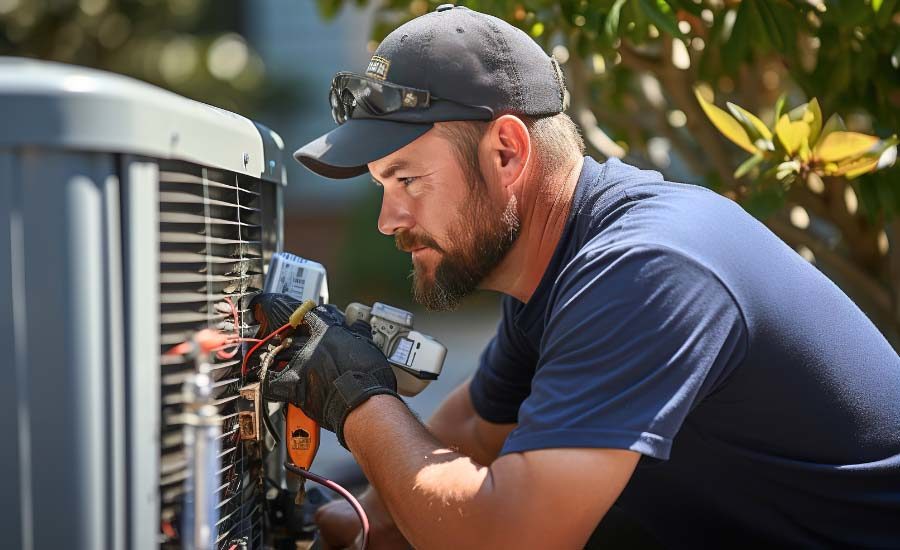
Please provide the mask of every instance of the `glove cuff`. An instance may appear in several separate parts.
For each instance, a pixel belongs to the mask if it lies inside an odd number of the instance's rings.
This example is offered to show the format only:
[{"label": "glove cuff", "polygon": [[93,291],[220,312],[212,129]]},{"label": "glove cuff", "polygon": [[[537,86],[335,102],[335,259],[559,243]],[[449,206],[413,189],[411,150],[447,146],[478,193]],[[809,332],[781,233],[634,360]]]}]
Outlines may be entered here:
[{"label": "glove cuff", "polygon": [[339,443],[345,448],[349,450],[343,436],[343,429],[346,419],[354,409],[375,395],[392,395],[402,402],[401,396],[392,389],[384,385],[373,375],[365,372],[349,371],[335,379],[333,383],[345,405],[341,417],[334,427]]}]

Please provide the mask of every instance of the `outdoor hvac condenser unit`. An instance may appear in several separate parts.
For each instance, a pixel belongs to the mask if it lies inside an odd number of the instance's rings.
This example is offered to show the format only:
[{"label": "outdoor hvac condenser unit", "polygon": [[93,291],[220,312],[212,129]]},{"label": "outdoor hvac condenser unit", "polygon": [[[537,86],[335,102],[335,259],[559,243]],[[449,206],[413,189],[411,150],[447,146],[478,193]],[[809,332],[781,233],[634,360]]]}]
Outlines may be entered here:
[{"label": "outdoor hvac condenser unit", "polygon": [[[0,462],[0,548],[84,550],[174,548],[183,545],[182,511],[187,470],[182,421],[182,387],[195,364],[163,353],[201,328],[231,328],[226,296],[237,305],[243,335],[256,333],[246,303],[261,287],[270,256],[282,247],[282,195],[285,182],[281,139],[269,130],[235,114],[201,104],[129,78],[72,66],[0,57],[0,348],[4,357],[0,387],[0,418],[3,450]],[[260,548],[263,534],[264,452],[251,453],[238,437],[236,400],[242,377],[239,356],[212,365],[212,395],[224,420],[217,462],[215,547],[227,549],[240,540],[249,548]]]}]

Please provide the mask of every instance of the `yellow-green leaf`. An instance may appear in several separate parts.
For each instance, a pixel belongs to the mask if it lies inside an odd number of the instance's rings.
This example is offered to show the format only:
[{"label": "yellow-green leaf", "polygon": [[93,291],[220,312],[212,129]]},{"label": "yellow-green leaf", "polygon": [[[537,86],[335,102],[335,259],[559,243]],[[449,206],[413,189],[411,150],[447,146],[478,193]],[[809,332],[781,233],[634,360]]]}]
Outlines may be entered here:
[{"label": "yellow-green leaf", "polygon": [[784,107],[786,100],[786,93],[782,93],[777,100],[774,109],[774,121],[777,122],[780,118],[783,112]]},{"label": "yellow-green leaf", "polygon": [[784,114],[779,120],[775,127],[775,133],[787,154],[791,156],[801,149],[802,145],[805,141],[808,145],[808,140],[810,128],[808,123],[802,120],[792,121],[788,114]]},{"label": "yellow-green leaf", "polygon": [[789,116],[790,120],[795,122],[803,120],[806,115],[808,109],[809,103],[804,103],[792,109],[786,113]]},{"label": "yellow-green leaf", "polygon": [[816,142],[820,142],[829,134],[836,131],[846,131],[847,129],[842,117],[836,113],[833,113],[825,123]]},{"label": "yellow-green leaf", "polygon": [[708,102],[704,99],[695,87],[695,95],[703,110],[714,126],[726,137],[743,149],[751,153],[755,153],[759,150],[754,146],[747,133],[738,121],[726,112],[713,104]]},{"label": "yellow-green leaf", "polygon": [[879,137],[854,132],[840,131],[836,131],[828,134],[816,146],[814,152],[815,156],[819,159],[826,162],[835,162],[850,158],[858,157],[869,151],[879,143]]},{"label": "yellow-green leaf", "polygon": [[737,179],[741,178],[748,173],[754,168],[758,166],[764,159],[764,155],[757,153],[746,160],[736,169],[733,175]]},{"label": "yellow-green leaf", "polygon": [[744,123],[745,128],[752,128],[761,137],[766,140],[772,140],[772,134],[768,127],[757,117],[752,113],[733,103],[727,102],[726,104],[728,108],[738,121]]},{"label": "yellow-green leaf", "polygon": [[811,152],[808,140],[803,140],[800,145],[799,152],[798,150],[798,155],[801,161],[805,163],[809,161],[811,157]]},{"label": "yellow-green leaf", "polygon": [[853,159],[839,165],[832,175],[839,176],[843,175],[848,179],[852,179],[864,174],[874,171],[877,168],[879,157],[867,155],[862,157]]},{"label": "yellow-green leaf", "polygon": [[814,98],[808,103],[807,112],[807,116],[804,117],[804,121],[808,119],[810,127],[809,139],[809,143],[814,144],[818,138],[823,126],[823,115],[819,104],[816,98]]}]

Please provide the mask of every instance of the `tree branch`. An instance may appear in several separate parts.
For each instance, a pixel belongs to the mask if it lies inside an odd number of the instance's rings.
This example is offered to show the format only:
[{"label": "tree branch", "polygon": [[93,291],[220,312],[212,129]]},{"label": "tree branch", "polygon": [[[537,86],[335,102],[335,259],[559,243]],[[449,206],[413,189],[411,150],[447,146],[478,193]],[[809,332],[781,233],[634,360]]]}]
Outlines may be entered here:
[{"label": "tree branch", "polygon": [[[671,64],[671,38],[662,39],[663,50],[661,58],[652,58],[636,51],[624,41],[619,50],[625,65],[636,70],[651,72],[659,79],[672,104],[686,114],[687,120],[686,125],[688,130],[701,149],[706,152],[709,164],[717,173],[724,184],[737,191],[733,175],[734,168],[731,162],[731,156],[727,151],[718,132],[706,118],[695,98],[686,72],[679,70]],[[701,171],[699,175],[705,175],[706,171]]]},{"label": "tree branch", "polygon": [[[606,158],[614,157],[619,158],[640,166],[646,164],[638,156],[631,154],[611,139],[598,124],[596,115],[588,102],[591,96],[590,91],[590,79],[583,60],[576,56],[572,56],[566,65],[571,101],[571,110],[576,121],[582,129],[587,147]],[[605,118],[616,118],[610,113],[604,113]],[[636,123],[631,128],[637,128]]]}]

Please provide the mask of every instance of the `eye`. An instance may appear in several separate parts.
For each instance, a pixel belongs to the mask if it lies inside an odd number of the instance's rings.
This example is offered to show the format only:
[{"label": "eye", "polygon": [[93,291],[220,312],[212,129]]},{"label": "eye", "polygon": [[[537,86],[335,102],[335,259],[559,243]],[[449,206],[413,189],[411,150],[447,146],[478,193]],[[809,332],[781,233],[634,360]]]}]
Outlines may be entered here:
[{"label": "eye", "polygon": [[413,177],[407,177],[399,178],[398,180],[402,185],[407,186],[411,185],[412,183],[418,179],[418,175]]}]

